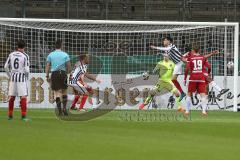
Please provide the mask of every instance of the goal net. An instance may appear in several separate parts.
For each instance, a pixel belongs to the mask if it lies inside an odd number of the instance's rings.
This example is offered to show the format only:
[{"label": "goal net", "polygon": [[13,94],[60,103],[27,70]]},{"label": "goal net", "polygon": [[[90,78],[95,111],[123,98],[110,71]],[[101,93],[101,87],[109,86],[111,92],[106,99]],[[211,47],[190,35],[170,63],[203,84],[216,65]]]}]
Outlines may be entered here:
[{"label": "goal net", "polygon": [[[89,81],[89,85],[94,87],[93,104],[88,102],[87,107],[100,107],[123,109],[137,109],[139,104],[145,99],[149,91],[156,83],[158,79],[158,74],[153,74],[152,71],[157,63],[163,59],[159,51],[150,49],[150,45],[162,46],[162,38],[168,36],[173,37],[173,42],[181,52],[183,54],[190,50],[192,42],[197,42],[201,47],[201,53],[206,54],[219,49],[219,54],[209,58],[212,68],[212,74],[216,83],[222,88],[229,89],[229,91],[218,98],[215,97],[219,94],[210,84],[209,89],[208,105],[210,109],[220,109],[237,110],[238,96],[240,89],[237,82],[238,74],[238,23],[184,22],[164,22],[142,21],[105,21],[83,20],[30,19],[19,19],[15,18],[11,19],[0,18],[0,64],[1,68],[0,75],[0,107],[6,106],[7,96],[8,80],[3,68],[4,64],[9,53],[15,49],[16,43],[19,39],[23,39],[26,43],[26,52],[30,58],[30,67],[31,71],[29,85],[29,107],[38,108],[48,108],[54,107],[53,95],[45,78],[44,70],[46,62],[46,58],[49,53],[54,50],[54,44],[57,39],[63,40],[63,50],[69,54],[73,66],[80,54],[87,53],[91,55],[91,60],[89,66],[89,72],[96,75],[102,82],[101,84]],[[170,93],[164,92],[160,95],[155,97],[155,104],[159,109],[176,108],[175,97]],[[197,95],[192,98],[194,104],[193,109],[198,109],[200,103]],[[142,74],[147,71],[150,73],[150,79],[144,80]],[[178,79],[185,92],[186,88],[183,84],[183,77],[181,74]],[[151,109],[154,104],[150,104],[147,108]],[[69,88],[69,95],[72,94],[71,88]],[[183,99],[182,105],[186,104]]]}]

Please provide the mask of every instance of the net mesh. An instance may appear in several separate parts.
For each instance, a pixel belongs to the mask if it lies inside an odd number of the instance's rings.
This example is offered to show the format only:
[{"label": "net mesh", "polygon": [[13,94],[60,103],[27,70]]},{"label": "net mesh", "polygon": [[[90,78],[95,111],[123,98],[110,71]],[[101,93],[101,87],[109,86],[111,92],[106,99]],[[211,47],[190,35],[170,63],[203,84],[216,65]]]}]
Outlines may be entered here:
[{"label": "net mesh", "polygon": [[[219,50],[220,54],[209,59],[212,66],[212,71],[214,76],[228,76],[233,75],[233,68],[230,64],[233,62],[234,34],[234,27],[228,26],[218,26],[174,25],[127,24],[102,24],[78,23],[54,22],[8,21],[0,21],[0,60],[1,72],[4,72],[3,67],[9,53],[15,49],[16,43],[19,39],[25,40],[27,45],[25,51],[29,54],[31,66],[30,65],[31,73],[44,73],[46,58],[49,53],[54,50],[54,44],[57,39],[61,39],[63,43],[63,50],[70,54],[72,64],[76,62],[78,56],[82,53],[89,53],[92,57],[89,67],[89,71],[94,74],[110,75],[133,74],[138,75],[147,70],[152,70],[158,61],[162,60],[162,56],[158,55],[159,51],[150,49],[150,45],[162,46],[162,38],[166,36],[171,36],[175,44],[182,54],[188,51],[191,43],[195,41],[200,44],[202,53],[206,54],[214,50]],[[45,92],[29,93],[36,97],[37,94],[44,94],[45,99],[49,99],[49,91],[43,91]],[[40,103],[39,99],[39,107],[47,107],[46,101]],[[227,35],[227,41],[224,40]],[[45,82],[41,82],[46,86]],[[3,95],[1,99],[3,102]]]}]

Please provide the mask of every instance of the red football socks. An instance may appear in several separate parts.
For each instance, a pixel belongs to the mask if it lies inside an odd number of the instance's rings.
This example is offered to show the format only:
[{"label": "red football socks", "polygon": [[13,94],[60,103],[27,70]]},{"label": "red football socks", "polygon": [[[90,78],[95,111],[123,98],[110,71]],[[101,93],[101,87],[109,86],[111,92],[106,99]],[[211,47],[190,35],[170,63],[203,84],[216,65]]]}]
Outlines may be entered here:
[{"label": "red football socks", "polygon": [[20,102],[21,108],[22,117],[26,117],[27,109],[27,98],[21,98]]},{"label": "red football socks", "polygon": [[179,91],[181,94],[183,91],[178,81],[176,80],[172,80],[172,81],[175,86]]},{"label": "red football socks", "polygon": [[11,96],[9,101],[8,110],[8,116],[11,117],[13,116],[13,112],[14,106],[15,97],[13,96]]},{"label": "red football socks", "polygon": [[83,95],[81,101],[79,109],[83,109],[84,105],[85,104],[88,97],[87,95]]},{"label": "red football socks", "polygon": [[141,105],[140,103],[139,110],[145,109],[144,108],[145,106],[143,102]]},{"label": "red football socks", "polygon": [[79,96],[80,95],[75,95],[74,99],[72,103],[71,109],[74,109],[77,102],[78,102]]}]

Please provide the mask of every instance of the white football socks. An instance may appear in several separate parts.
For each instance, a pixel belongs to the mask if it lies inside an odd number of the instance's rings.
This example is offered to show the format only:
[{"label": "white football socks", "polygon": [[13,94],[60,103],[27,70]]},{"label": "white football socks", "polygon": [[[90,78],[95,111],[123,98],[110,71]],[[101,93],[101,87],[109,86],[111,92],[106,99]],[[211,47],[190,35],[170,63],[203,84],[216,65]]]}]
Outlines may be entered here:
[{"label": "white football socks", "polygon": [[191,106],[191,98],[192,97],[188,96],[186,98],[186,113],[189,113]]},{"label": "white football socks", "polygon": [[207,99],[206,95],[202,97],[201,97],[202,111],[203,114],[206,114],[207,110]]},{"label": "white football socks", "polygon": [[213,85],[211,86],[219,92],[222,90],[221,87],[218,86],[215,82],[216,81],[210,81],[212,82],[208,84]]}]

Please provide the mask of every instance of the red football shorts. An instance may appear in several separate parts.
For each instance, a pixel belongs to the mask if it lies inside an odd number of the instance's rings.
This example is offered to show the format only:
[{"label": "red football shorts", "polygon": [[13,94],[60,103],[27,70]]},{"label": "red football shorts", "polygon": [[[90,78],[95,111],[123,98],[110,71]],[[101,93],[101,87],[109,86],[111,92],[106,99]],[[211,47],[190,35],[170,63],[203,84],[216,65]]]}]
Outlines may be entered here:
[{"label": "red football shorts", "polygon": [[207,86],[205,82],[196,82],[190,81],[188,87],[188,92],[192,93],[197,91],[197,93],[200,93],[198,94],[202,93],[206,93],[206,86]]}]

